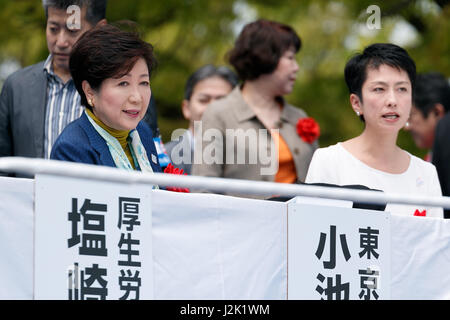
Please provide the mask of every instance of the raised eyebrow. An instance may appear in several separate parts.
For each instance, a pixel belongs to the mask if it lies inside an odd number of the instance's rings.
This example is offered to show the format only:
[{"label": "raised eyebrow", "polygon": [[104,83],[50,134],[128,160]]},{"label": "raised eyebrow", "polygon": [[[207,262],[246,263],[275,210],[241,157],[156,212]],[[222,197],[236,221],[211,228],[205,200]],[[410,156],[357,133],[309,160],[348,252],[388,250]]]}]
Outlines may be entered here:
[{"label": "raised eyebrow", "polygon": [[[124,78],[131,78],[131,74],[127,73],[129,74],[126,74],[116,78],[113,78],[119,81],[124,81]],[[149,75],[147,74],[143,74],[138,77],[140,78],[145,78],[143,77],[147,78],[148,77],[149,79]]]},{"label": "raised eyebrow", "polygon": [[[142,74],[139,76],[140,78],[145,77],[149,77],[149,74]],[[126,74],[121,77],[129,77],[133,76],[129,73]]]},{"label": "raised eyebrow", "polygon": [[382,85],[387,86],[387,83],[383,81],[374,81],[370,83],[372,84],[370,85]]},{"label": "raised eyebrow", "polygon": [[212,96],[211,94],[205,93],[200,93],[198,94],[199,98],[211,98]]},{"label": "raised eyebrow", "polygon": [[[386,82],[382,81],[375,81],[370,84],[375,85],[382,85],[387,86],[388,84]],[[411,83],[407,81],[398,81],[400,82],[396,82],[395,85],[404,85],[406,84],[407,85]]]},{"label": "raised eyebrow", "polygon": [[48,23],[47,24],[52,26],[61,27],[61,26],[58,22],[54,21],[48,21]]}]

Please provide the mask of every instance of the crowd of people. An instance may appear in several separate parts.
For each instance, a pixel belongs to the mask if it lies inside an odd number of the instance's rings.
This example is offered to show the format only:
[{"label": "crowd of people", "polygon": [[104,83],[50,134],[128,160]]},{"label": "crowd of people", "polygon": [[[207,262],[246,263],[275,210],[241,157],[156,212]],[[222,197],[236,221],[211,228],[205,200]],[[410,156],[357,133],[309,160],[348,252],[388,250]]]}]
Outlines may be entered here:
[{"label": "crowd of people", "polygon": [[[174,166],[191,175],[305,184],[320,184],[345,187],[354,186],[386,192],[435,196],[450,195],[450,149],[446,143],[450,136],[450,85],[444,75],[434,72],[416,75],[416,64],[405,49],[391,43],[374,43],[350,58],[343,71],[348,88],[351,107],[364,126],[361,134],[349,140],[319,149],[319,126],[303,109],[287,103],[283,97],[292,91],[299,71],[296,55],[302,47],[301,38],[293,28],[280,22],[262,19],[246,24],[226,57],[235,72],[225,66],[206,65],[198,69],[187,79],[184,98],[181,103],[182,113],[189,122],[189,128],[182,130],[163,146],[161,141],[150,83],[151,75],[156,63],[152,45],[144,41],[135,33],[110,24],[105,20],[107,0],[42,0],[47,19],[46,33],[49,55],[46,60],[13,73],[4,83],[0,98],[0,156],[19,156],[77,162],[157,173]],[[449,218],[449,211],[439,208],[388,204],[385,210],[398,214]],[[397,137],[402,128],[409,130],[418,147],[431,150],[424,161],[397,146]],[[81,7],[81,26],[74,30],[67,25],[69,4]]]}]

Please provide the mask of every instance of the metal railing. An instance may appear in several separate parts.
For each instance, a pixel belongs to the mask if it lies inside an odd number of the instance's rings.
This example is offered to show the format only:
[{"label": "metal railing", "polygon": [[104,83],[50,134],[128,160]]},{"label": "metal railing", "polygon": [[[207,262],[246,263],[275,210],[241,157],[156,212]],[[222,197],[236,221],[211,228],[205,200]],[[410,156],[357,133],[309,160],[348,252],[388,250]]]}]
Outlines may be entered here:
[{"label": "metal railing", "polygon": [[376,191],[306,185],[231,179],[194,176],[187,176],[159,173],[146,173],[138,171],[132,172],[109,167],[52,160],[36,159],[17,157],[2,157],[0,161],[0,171],[11,173],[16,173],[29,175],[44,174],[123,183],[134,184],[155,184],[161,187],[171,186],[189,188],[193,190],[206,190],[216,193],[229,193],[266,196],[280,196],[287,197],[302,196],[341,200],[347,200],[361,203],[378,204],[384,204],[391,203],[441,207],[450,209],[450,197],[434,197],[417,195],[376,192]]}]

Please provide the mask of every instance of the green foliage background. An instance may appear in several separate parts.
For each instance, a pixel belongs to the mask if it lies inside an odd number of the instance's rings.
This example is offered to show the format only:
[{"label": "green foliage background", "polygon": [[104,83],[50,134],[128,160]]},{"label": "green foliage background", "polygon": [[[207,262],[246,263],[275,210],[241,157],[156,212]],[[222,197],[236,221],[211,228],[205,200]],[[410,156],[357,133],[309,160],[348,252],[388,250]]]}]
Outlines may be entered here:
[{"label": "green foliage background", "polygon": [[[294,90],[286,99],[291,103],[301,107],[319,122],[322,132],[319,145],[326,146],[353,137],[361,132],[362,125],[352,111],[348,101],[348,94],[343,77],[343,68],[348,58],[355,52],[374,42],[391,42],[391,35],[396,24],[401,21],[409,23],[416,35],[415,40],[404,46],[416,62],[419,72],[438,71],[450,77],[450,1],[414,0],[381,1],[365,0],[352,1],[300,0],[223,0],[219,1],[203,0],[108,0],[107,19],[111,22],[126,19],[136,21],[145,40],[154,45],[159,65],[152,79],[152,92],[158,107],[159,124],[164,141],[168,141],[173,130],[180,127],[187,127],[187,122],[183,119],[180,108],[185,81],[194,70],[207,63],[227,64],[223,56],[232,46],[240,26],[257,18],[276,20],[293,26],[302,39],[303,46],[297,57],[301,69]],[[0,0],[0,63],[13,58],[23,66],[30,65],[46,58],[48,54],[45,37],[45,17],[40,0]],[[381,10],[381,30],[369,30],[365,22],[372,15],[365,10],[371,5],[377,5]],[[423,156],[426,152],[416,148],[408,133],[400,132],[399,145],[417,156]]]}]

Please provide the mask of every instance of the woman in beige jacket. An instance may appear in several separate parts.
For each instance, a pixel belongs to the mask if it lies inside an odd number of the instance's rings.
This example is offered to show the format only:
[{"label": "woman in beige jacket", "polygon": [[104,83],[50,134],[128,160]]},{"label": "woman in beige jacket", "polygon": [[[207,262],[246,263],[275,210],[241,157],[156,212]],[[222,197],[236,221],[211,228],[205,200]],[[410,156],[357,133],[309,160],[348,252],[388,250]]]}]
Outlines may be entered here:
[{"label": "woman in beige jacket", "polygon": [[283,96],[292,91],[299,68],[295,56],[301,46],[301,40],[292,28],[274,21],[259,20],[245,26],[235,43],[235,47],[228,53],[229,60],[243,81],[242,85],[237,87],[227,96],[212,103],[203,114],[202,121],[195,124],[195,152],[193,170],[193,175],[290,183],[303,182],[314,151],[317,147],[318,128],[313,120],[308,118],[304,111],[285,102]]}]

